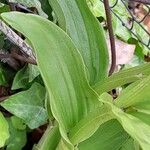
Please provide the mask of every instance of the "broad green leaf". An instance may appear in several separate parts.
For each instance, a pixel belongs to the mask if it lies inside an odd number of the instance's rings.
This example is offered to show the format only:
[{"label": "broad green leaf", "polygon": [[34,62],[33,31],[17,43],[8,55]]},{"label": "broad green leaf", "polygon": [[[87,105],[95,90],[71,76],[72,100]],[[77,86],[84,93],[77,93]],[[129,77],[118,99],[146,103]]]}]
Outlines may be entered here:
[{"label": "broad green leaf", "polygon": [[57,1],[53,1],[53,2],[48,0],[51,5],[51,7],[52,5],[54,9],[55,7],[54,12],[54,14],[56,18],[58,21],[59,26],[64,30],[66,30],[66,26],[65,17],[64,15],[61,7]]},{"label": "broad green leaf", "polygon": [[129,140],[128,138],[119,150],[137,150],[139,149],[135,149],[135,147],[134,140],[131,138],[129,138]]},{"label": "broad green leaf", "polygon": [[[67,142],[62,138],[61,139],[57,147],[57,150],[71,150],[71,148],[69,147]],[[72,149],[72,150],[76,150],[74,146]]]},{"label": "broad green leaf", "polygon": [[142,121],[150,126],[150,114],[146,114],[141,112],[133,111],[134,112],[130,112],[128,113],[134,116]]},{"label": "broad green leaf", "polygon": [[121,72],[115,73],[111,76],[104,79],[103,81],[99,82],[93,87],[96,92],[100,95],[105,92],[108,92],[117,87],[133,82],[144,78],[150,74],[150,63],[148,63],[143,65],[142,65],[128,69],[123,70],[119,71]]},{"label": "broad green leaf", "polygon": [[134,83],[129,86],[123,90],[121,94],[115,101],[115,105],[116,105],[121,108],[126,108],[137,104],[138,103],[146,101],[149,99],[150,99],[150,74],[149,76],[142,80],[135,86],[134,87]]},{"label": "broad green leaf", "polygon": [[142,101],[139,103],[137,103],[136,106],[135,104],[133,108],[139,112],[146,113],[144,114],[149,114],[150,116],[150,98],[149,99],[148,97],[146,101]]},{"label": "broad green leaf", "polygon": [[44,12],[48,15],[48,19],[52,20],[51,16],[52,18],[52,9],[49,4],[48,0],[39,0],[41,3],[41,7]]},{"label": "broad green leaf", "polygon": [[48,127],[41,139],[38,144],[34,146],[33,150],[56,150],[58,144],[61,138],[61,135],[60,134],[58,125],[56,125],[52,127],[50,126],[48,126]]},{"label": "broad green leaf", "polygon": [[14,127],[10,118],[8,120],[7,118],[9,125],[10,136],[6,144],[7,148],[6,146],[6,150],[23,150],[21,149],[25,146],[27,139],[26,134],[26,130],[19,130]]},{"label": "broad green leaf", "polygon": [[69,134],[69,138],[71,142],[75,145],[85,140],[91,136],[99,127],[102,124],[109,120],[113,119],[114,117],[113,115],[110,107],[106,107],[105,105],[92,112],[88,114],[88,116],[80,121],[76,126],[72,128]]},{"label": "broad green leaf", "polygon": [[26,88],[29,82],[29,69],[27,65],[25,65],[22,69],[18,71],[14,78],[13,83],[11,89],[14,90],[22,88]]},{"label": "broad green leaf", "polygon": [[134,139],[139,143],[143,150],[149,150],[150,148],[150,126],[147,124],[146,124],[141,120],[131,115],[124,112],[119,108],[116,107],[116,106],[109,102],[106,103],[110,105],[111,105],[113,113],[115,114],[117,119],[121,124],[127,133]]},{"label": "broad green leaf", "polygon": [[1,103],[2,108],[3,107],[10,112],[16,116],[24,120],[24,121],[31,129],[36,128],[45,123],[47,119],[47,113],[45,109],[43,108],[44,104],[45,94],[45,88],[39,84],[36,83],[32,85],[32,86],[29,90],[18,93],[9,97],[8,99]]},{"label": "broad green leaf", "polygon": [[68,139],[66,133],[73,127],[83,118],[88,115],[88,113],[96,109],[101,104],[98,100],[98,95],[92,90],[87,81],[86,78],[84,65],[80,54],[70,39],[65,32],[64,32],[54,24],[47,20],[39,16],[14,12],[6,13],[2,15],[5,20],[12,26],[17,30],[24,34],[31,42],[35,50],[39,69],[44,81],[47,88],[48,93],[50,97],[50,102],[51,108],[53,115],[59,123],[61,135],[67,140]]},{"label": "broad green leaf", "polygon": [[114,111],[119,120],[123,127],[128,133],[129,134],[136,140],[137,140],[143,149],[144,150],[149,150],[150,148],[150,126],[146,124],[137,118],[131,115],[124,113],[120,111],[116,111],[116,110]]},{"label": "broad green leaf", "polygon": [[15,116],[13,116],[12,115],[11,120],[13,127],[19,130],[25,130],[26,128],[25,122],[21,119]]},{"label": "broad green leaf", "polygon": [[39,14],[40,15],[46,18],[48,17],[46,13],[44,12],[43,11],[41,7],[41,4],[39,0],[31,0],[33,1],[29,0],[9,0],[9,2],[22,4],[23,5],[27,7],[35,7],[37,10]]},{"label": "broad green leaf", "polygon": [[106,14],[105,16],[105,11],[104,4],[99,0],[86,0],[88,5],[90,9],[94,15],[94,16],[99,17],[101,16],[105,18]]},{"label": "broad green leaf", "polygon": [[[93,150],[94,147],[94,150],[120,150],[124,145],[129,138],[129,136],[124,130],[117,120],[111,120],[101,125],[97,131],[88,139],[79,144],[79,150]],[[94,125],[94,122],[93,123]]]},{"label": "broad green leaf", "polygon": [[70,0],[72,1],[66,0],[49,0],[49,1],[57,16],[59,18],[58,21],[64,19],[59,16],[60,12],[60,7],[65,17],[66,29],[66,31],[73,41],[75,45],[80,52],[82,56],[88,71],[89,79],[91,85],[92,85],[99,81],[105,79],[103,78],[107,76],[108,68],[108,53],[105,39],[102,28],[98,21],[93,15],[88,7],[86,3],[86,0]]},{"label": "broad green leaf", "polygon": [[141,102],[134,105],[131,110],[129,109],[131,111],[128,112],[126,112],[138,118],[144,122],[145,123],[149,125],[150,127],[150,98],[146,98],[148,99],[145,101],[141,101]]},{"label": "broad green leaf", "polygon": [[9,137],[10,136],[9,133],[9,127],[7,122],[2,113],[0,111],[0,148],[4,146],[6,141]]}]

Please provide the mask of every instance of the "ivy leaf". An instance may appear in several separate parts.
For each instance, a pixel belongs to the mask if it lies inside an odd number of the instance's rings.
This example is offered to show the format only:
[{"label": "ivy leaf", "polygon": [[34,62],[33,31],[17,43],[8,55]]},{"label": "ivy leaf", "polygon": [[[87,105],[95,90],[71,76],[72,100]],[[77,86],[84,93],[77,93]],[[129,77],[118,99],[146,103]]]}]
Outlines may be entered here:
[{"label": "ivy leaf", "polygon": [[2,108],[3,107],[10,112],[16,116],[24,120],[24,121],[31,129],[36,128],[45,123],[47,119],[47,113],[45,109],[43,108],[44,104],[45,94],[45,88],[39,84],[36,83],[35,82],[29,90],[18,93],[9,97],[8,99],[1,103]]},{"label": "ivy leaf", "polygon": [[29,82],[29,69],[27,65],[25,65],[22,69],[18,71],[14,78],[13,83],[11,89],[14,90],[22,88],[26,88]]},{"label": "ivy leaf", "polygon": [[25,122],[21,119],[15,116],[12,116],[11,119],[11,121],[14,127],[15,128],[19,130],[23,130],[27,128],[26,127]]},{"label": "ivy leaf", "polygon": [[0,111],[0,148],[4,146],[6,141],[9,137],[10,136],[9,133],[9,127],[7,122],[2,113]]},{"label": "ivy leaf", "polygon": [[10,136],[6,144],[7,145],[6,150],[23,150],[21,149],[25,146],[27,139],[26,134],[26,130],[19,130],[14,127],[12,121],[11,118],[7,119],[9,124],[9,126]]}]

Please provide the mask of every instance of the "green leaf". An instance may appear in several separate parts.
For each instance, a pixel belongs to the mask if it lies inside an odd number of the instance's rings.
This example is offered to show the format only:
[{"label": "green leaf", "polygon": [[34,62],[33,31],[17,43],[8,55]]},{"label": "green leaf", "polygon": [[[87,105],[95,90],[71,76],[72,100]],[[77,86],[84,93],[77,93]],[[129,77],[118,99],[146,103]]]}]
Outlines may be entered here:
[{"label": "green leaf", "polygon": [[[9,12],[10,10],[9,6],[5,4],[1,3],[0,4],[0,14],[4,12]],[[1,16],[0,18],[1,20]],[[1,0],[1,1],[2,1],[3,0]]]},{"label": "green leaf", "polygon": [[[124,130],[120,124],[117,120],[111,120],[101,125],[97,131],[95,132],[93,136],[92,136],[88,139],[79,144],[79,150],[93,150],[94,147],[94,150],[118,150],[122,147],[123,147],[126,142],[129,138],[129,136]],[[93,123],[94,125],[94,122]]]},{"label": "green leaf", "polygon": [[106,103],[110,105],[111,105],[113,113],[115,114],[117,119],[121,124],[127,133],[134,139],[139,143],[143,150],[149,150],[150,148],[150,126],[144,123],[144,122],[137,118],[129,114],[125,113],[119,108],[116,107],[116,106],[109,102]]},{"label": "green leaf", "polygon": [[146,101],[142,101],[139,103],[138,103],[132,107],[133,109],[134,110],[130,109],[133,111],[126,112],[138,118],[144,122],[145,123],[149,125],[150,127],[150,98],[146,98],[148,99]]},{"label": "green leaf", "polygon": [[121,108],[125,108],[136,105],[138,103],[146,101],[149,99],[150,99],[150,74],[149,76],[142,80],[135,86],[134,82],[132,86],[132,84],[123,90],[121,94],[115,101],[115,105],[116,105]]},{"label": "green leaf", "polygon": [[12,124],[14,127],[15,128],[19,130],[23,130],[27,128],[26,127],[25,122],[21,119],[15,116],[12,116],[11,118]]},{"label": "green leaf", "polygon": [[14,78],[13,83],[11,89],[14,90],[22,88],[26,88],[29,82],[29,69],[27,65],[25,65],[22,69],[18,71]]},{"label": "green leaf", "polygon": [[51,121],[52,120],[54,119],[51,109],[50,103],[50,99],[48,95],[48,92],[46,92],[45,101],[45,107],[47,111],[48,115],[48,117]]},{"label": "green leaf", "polygon": [[125,130],[136,140],[137,140],[143,149],[144,150],[149,150],[150,148],[150,126],[146,124],[137,118],[131,115],[124,113],[120,111],[114,113],[116,114],[116,115],[120,121],[120,122]]},{"label": "green leaf", "polygon": [[150,63],[146,63],[146,64],[135,67],[129,69],[121,70],[120,72],[116,73],[115,73],[111,76],[104,79],[103,81],[99,82],[93,87],[96,92],[100,95],[105,92],[108,92],[117,87],[133,82],[144,78],[150,74]]},{"label": "green leaf", "polygon": [[139,103],[137,103],[136,106],[135,104],[133,108],[137,111],[140,112],[147,114],[149,114],[150,116],[150,98],[149,99],[148,97],[146,101],[142,101]]},{"label": "green leaf", "polygon": [[32,82],[36,77],[40,75],[40,73],[37,66],[36,65],[28,64],[29,70],[29,82]]},{"label": "green leaf", "polygon": [[33,1],[29,0],[9,0],[9,2],[22,4],[23,5],[27,7],[35,7],[37,10],[39,14],[40,15],[46,18],[48,17],[46,13],[42,10],[40,1],[38,0],[31,0]]},{"label": "green leaf", "polygon": [[51,108],[53,115],[59,123],[61,135],[67,140],[67,132],[73,127],[84,117],[88,115],[88,113],[94,110],[102,104],[98,100],[98,96],[91,88],[88,83],[86,79],[85,70],[83,62],[81,56],[74,45],[69,37],[59,28],[56,25],[45,19],[35,15],[25,14],[14,12],[10,12],[12,13],[7,13],[3,14],[3,18],[17,30],[24,34],[31,42],[34,48],[36,53],[38,66],[44,81],[47,88],[48,93],[50,97],[50,102]]},{"label": "green leaf", "polygon": [[141,112],[135,112],[137,111],[133,112],[130,112],[128,113],[134,116],[142,121],[150,126],[150,114],[146,114]]},{"label": "green leaf", "polygon": [[18,93],[9,97],[8,99],[1,103],[2,108],[3,107],[10,112],[16,116],[24,120],[24,121],[31,129],[36,128],[45,123],[47,119],[47,113],[45,109],[43,108],[44,104],[45,94],[45,88],[39,84],[36,83],[32,85],[32,86],[29,90]]},{"label": "green leaf", "polygon": [[2,67],[1,66],[0,64],[0,86],[5,85],[6,85],[7,81],[6,81],[4,72]]},{"label": "green leaf", "polygon": [[48,15],[48,19],[52,20],[52,9],[49,4],[48,0],[39,0],[41,4],[42,10]]},{"label": "green leaf", "polygon": [[106,107],[105,105],[92,112],[88,114],[88,116],[80,121],[76,126],[72,128],[69,134],[69,138],[71,142],[75,145],[85,140],[91,136],[99,127],[102,124],[109,120],[113,119],[115,117],[112,114],[112,112],[110,108],[111,107]]},{"label": "green leaf", "polygon": [[65,17],[63,11],[61,7],[57,1],[53,1],[53,2],[48,0],[52,7],[53,5],[53,8],[56,8],[52,11],[54,11],[54,15],[58,21],[59,26],[64,30],[66,30],[66,26]]},{"label": "green leaf", "polygon": [[6,120],[0,111],[0,148],[4,146],[6,141],[9,137],[10,136],[9,133],[9,128],[8,124]]},{"label": "green leaf", "polygon": [[41,139],[38,144],[34,146],[33,150],[56,150],[58,144],[61,138],[61,135],[60,134],[58,125],[54,125],[56,126],[48,126],[48,127]]},{"label": "green leaf", "polygon": [[137,150],[139,149],[135,149],[134,140],[131,138],[129,138],[129,140],[128,138],[119,150]]},{"label": "green leaf", "polygon": [[27,139],[26,134],[26,130],[17,130],[13,125],[11,119],[7,119],[9,124],[10,137],[7,142],[6,145],[7,145],[6,150],[23,150],[21,149],[25,146]]},{"label": "green leaf", "polygon": [[105,11],[104,4],[99,0],[86,0],[88,5],[90,9],[94,15],[94,16],[99,17],[101,16],[105,18],[106,14],[105,16]]},{"label": "green leaf", "polygon": [[[65,17],[66,31],[73,41],[75,45],[80,52],[82,56],[88,71],[88,75],[91,86],[92,85],[99,81],[105,79],[103,78],[107,76],[108,70],[108,52],[105,39],[102,28],[98,21],[93,15],[88,7],[86,3],[86,0],[74,0],[70,1],[66,0],[49,0],[49,1],[57,16],[59,18],[58,21],[60,20],[63,21]],[[59,15],[60,13],[60,7],[61,9],[61,14],[62,12],[64,16],[63,18]]]}]

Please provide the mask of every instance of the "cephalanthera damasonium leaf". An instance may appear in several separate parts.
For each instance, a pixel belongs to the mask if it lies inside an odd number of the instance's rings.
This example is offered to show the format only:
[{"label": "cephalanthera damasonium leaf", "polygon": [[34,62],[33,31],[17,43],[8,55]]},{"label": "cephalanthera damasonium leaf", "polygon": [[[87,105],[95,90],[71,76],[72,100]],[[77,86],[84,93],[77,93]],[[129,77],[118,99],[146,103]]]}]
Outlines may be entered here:
[{"label": "cephalanthera damasonium leaf", "polygon": [[108,71],[108,60],[109,58],[106,43],[103,32],[103,29],[98,21],[94,16],[88,7],[85,0],[49,0],[50,4],[52,7],[56,15],[61,26],[67,33],[70,36],[78,50],[79,50],[82,56],[88,71],[89,79],[91,85],[93,85],[99,81],[103,80],[107,75]]},{"label": "cephalanthera damasonium leaf", "polygon": [[50,99],[50,103],[52,112],[59,124],[61,133],[66,140],[68,139],[67,132],[79,122],[83,118],[88,115],[88,113],[94,110],[102,104],[98,100],[98,96],[91,88],[88,83],[85,72],[85,67],[82,58],[80,54],[67,34],[61,30],[61,29],[51,22],[45,19],[38,16],[13,12],[9,13],[5,13],[1,16],[12,26],[17,30],[24,34],[31,42],[36,53],[37,61],[40,72],[47,88]]}]

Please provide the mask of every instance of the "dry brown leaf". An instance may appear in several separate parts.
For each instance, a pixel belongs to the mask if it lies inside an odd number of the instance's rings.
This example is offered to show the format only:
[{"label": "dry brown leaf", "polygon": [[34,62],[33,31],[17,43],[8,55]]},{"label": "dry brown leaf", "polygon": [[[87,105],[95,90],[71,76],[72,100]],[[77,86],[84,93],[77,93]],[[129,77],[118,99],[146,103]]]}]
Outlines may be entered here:
[{"label": "dry brown leaf", "polygon": [[[134,55],[135,47],[136,46],[132,44],[128,44],[118,39],[115,39],[116,53],[116,66],[119,65],[128,64],[132,59]],[[110,43],[108,39],[107,38],[107,43],[109,51],[109,57],[110,59],[109,64],[111,64],[111,52]]]}]

